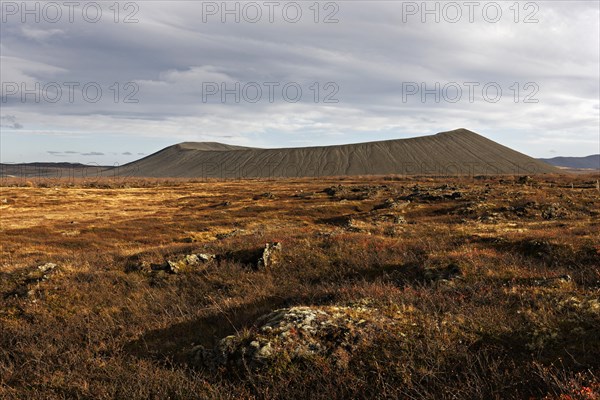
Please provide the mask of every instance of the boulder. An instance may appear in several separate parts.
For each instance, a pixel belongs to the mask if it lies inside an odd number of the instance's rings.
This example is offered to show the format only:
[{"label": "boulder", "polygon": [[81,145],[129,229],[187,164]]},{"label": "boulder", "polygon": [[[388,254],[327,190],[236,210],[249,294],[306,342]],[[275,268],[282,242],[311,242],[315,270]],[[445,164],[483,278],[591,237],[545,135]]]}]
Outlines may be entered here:
[{"label": "boulder", "polygon": [[390,189],[386,186],[372,186],[368,185],[364,186],[358,186],[350,187],[342,185],[338,185],[327,188],[322,191],[330,196],[330,197],[335,198],[338,200],[364,200],[372,198],[376,196],[380,191]]},{"label": "boulder", "polygon": [[543,218],[547,220],[554,219],[558,219],[566,216],[566,210],[559,205],[561,204],[556,203],[552,203],[543,209],[541,213],[542,217]]},{"label": "boulder", "polygon": [[151,271],[164,271],[169,273],[176,274],[189,267],[195,267],[202,266],[208,263],[216,258],[216,255],[201,253],[196,254],[192,254],[181,256],[174,260],[167,260],[162,264],[151,264]]},{"label": "boulder", "polygon": [[45,263],[45,264],[38,266],[37,269],[44,274],[48,273],[52,271],[56,268],[57,268],[57,265],[53,263]]},{"label": "boulder", "polygon": [[338,367],[345,368],[352,356],[353,350],[362,344],[365,339],[370,339],[375,331],[388,329],[395,325],[395,321],[380,314],[376,309],[358,305],[348,307],[338,306],[299,306],[276,310],[258,319],[253,329],[223,338],[213,350],[198,346],[192,350],[193,365],[211,369],[223,367],[239,367],[248,366],[252,368],[267,366],[278,361],[289,362],[300,360],[308,360],[318,357],[326,358]]},{"label": "boulder", "polygon": [[404,216],[400,214],[384,214],[377,217],[377,220],[381,221],[390,222],[396,224],[404,224],[407,222]]},{"label": "boulder", "polygon": [[264,248],[260,257],[257,262],[257,269],[268,269],[274,266],[280,261],[281,255],[282,246],[280,242],[274,242],[272,243],[267,243]]},{"label": "boulder", "polygon": [[219,258],[228,261],[238,263],[244,266],[249,267],[255,270],[262,270],[271,268],[278,264],[281,260],[281,256],[282,244],[278,242],[272,242],[270,243],[266,243],[264,247],[247,248],[239,250],[226,252],[225,254],[219,256]]},{"label": "boulder", "polygon": [[391,198],[385,200],[382,204],[377,205],[372,209],[374,210],[387,209],[394,209],[398,210],[406,208],[410,203],[410,201],[397,201]]},{"label": "boulder", "polygon": [[13,289],[4,294],[4,298],[16,297],[17,298],[35,297],[42,283],[50,279],[51,275],[58,270],[58,265],[53,263],[47,263],[34,267],[30,267],[26,268],[16,281]]},{"label": "boulder", "polygon": [[517,179],[517,183],[519,184],[523,184],[523,185],[532,183],[533,182],[533,178],[530,176],[521,176]]}]

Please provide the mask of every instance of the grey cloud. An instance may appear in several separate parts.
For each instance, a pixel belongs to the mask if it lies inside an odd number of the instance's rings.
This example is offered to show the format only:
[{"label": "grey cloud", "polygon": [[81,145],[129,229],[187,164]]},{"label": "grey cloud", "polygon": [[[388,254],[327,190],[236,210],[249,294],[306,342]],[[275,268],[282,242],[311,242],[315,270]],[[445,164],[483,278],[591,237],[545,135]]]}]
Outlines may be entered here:
[{"label": "grey cloud", "polygon": [[87,153],[81,153],[81,155],[86,156],[101,156],[105,155],[104,153],[100,152],[91,152]]},{"label": "grey cloud", "polygon": [[70,156],[74,155],[81,154],[80,152],[76,151],[66,150],[68,151],[47,151],[47,153],[52,155],[55,156]]},{"label": "grey cloud", "polygon": [[13,115],[8,115],[4,116],[0,116],[0,127],[12,129],[22,129],[23,125],[18,122],[17,123],[17,118]]},{"label": "grey cloud", "polygon": [[[79,82],[74,103],[22,103],[13,96],[4,104],[9,113],[28,112],[27,124],[69,133],[71,127],[97,139],[107,132],[116,133],[136,143],[139,137],[172,138],[173,142],[184,140],[231,140],[240,144],[287,146],[302,140],[315,144],[394,137],[406,134],[430,133],[461,126],[512,136],[507,144],[517,144],[525,134],[535,136],[541,129],[575,142],[598,138],[598,38],[588,33],[598,31],[598,2],[561,2],[539,1],[539,24],[514,24],[508,2],[503,2],[504,19],[493,25],[479,20],[475,23],[421,23],[419,16],[403,24],[400,4],[392,2],[339,2],[338,24],[316,24],[310,20],[299,23],[222,23],[217,19],[201,23],[201,6],[190,2],[171,2],[167,8],[162,2],[142,2],[136,24],[87,23],[23,24],[14,20],[2,25],[3,81],[34,79],[44,82]],[[202,98],[202,82],[299,82],[305,94],[299,103],[261,101],[255,104],[213,101],[205,104]],[[478,92],[477,101],[470,103],[466,95],[457,103],[421,99],[418,95],[403,101],[404,82],[424,83],[429,87],[450,82],[497,82],[504,90],[500,103],[486,103]],[[520,82],[520,96],[524,96],[523,83],[532,82],[539,84],[538,104],[513,103],[511,85]],[[338,104],[314,103],[310,86],[320,82],[320,96],[326,95],[322,85],[330,81],[339,85]],[[104,93],[97,104],[82,100],[81,85],[97,81]],[[124,103],[127,82],[138,84],[137,103]],[[116,103],[112,86],[117,81],[119,89]],[[114,150],[108,146],[99,150],[107,154]],[[69,98],[64,87],[63,99]]]},{"label": "grey cloud", "polygon": [[128,156],[133,154],[130,152],[123,152],[122,155],[127,155]]}]

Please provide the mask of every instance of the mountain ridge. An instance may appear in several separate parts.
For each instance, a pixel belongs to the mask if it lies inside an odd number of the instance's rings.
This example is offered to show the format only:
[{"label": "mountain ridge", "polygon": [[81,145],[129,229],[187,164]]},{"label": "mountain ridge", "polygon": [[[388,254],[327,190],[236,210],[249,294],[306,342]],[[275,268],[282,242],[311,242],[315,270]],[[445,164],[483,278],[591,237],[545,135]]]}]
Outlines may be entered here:
[{"label": "mountain ridge", "polygon": [[579,157],[575,157],[561,156],[550,158],[540,158],[540,160],[555,166],[560,167],[576,169],[589,169],[600,170],[600,154],[594,154],[589,156]]},{"label": "mountain ridge", "polygon": [[464,128],[426,136],[327,146],[280,148],[261,148],[237,146],[213,142],[184,142],[170,146],[119,168],[123,173],[133,176],[158,177],[221,178],[265,178],[400,174],[407,175],[492,175],[517,174],[560,173],[559,169],[502,145]]}]

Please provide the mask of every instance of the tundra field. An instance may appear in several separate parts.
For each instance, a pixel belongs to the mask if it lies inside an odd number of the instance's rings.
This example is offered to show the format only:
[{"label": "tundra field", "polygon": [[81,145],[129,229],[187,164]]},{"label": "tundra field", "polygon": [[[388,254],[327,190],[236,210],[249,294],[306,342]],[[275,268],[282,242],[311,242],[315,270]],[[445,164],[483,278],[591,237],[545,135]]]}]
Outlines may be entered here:
[{"label": "tundra field", "polygon": [[600,399],[600,194],[597,174],[458,178],[371,177],[312,179],[204,181],[143,179],[79,181],[42,181],[2,180],[0,199],[0,399],[342,399],[367,398],[428,399]]}]

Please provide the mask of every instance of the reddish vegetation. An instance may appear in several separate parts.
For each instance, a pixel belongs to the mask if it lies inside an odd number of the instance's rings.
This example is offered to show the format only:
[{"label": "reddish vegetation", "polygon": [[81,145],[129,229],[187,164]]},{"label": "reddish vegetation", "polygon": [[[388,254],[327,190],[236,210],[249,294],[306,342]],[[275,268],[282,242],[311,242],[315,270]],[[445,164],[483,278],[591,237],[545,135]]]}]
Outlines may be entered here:
[{"label": "reddish vegetation", "polygon": [[[82,398],[237,398],[474,398],[597,399],[600,395],[600,195],[596,176],[554,176],[523,179],[518,177],[470,178],[411,178],[395,177],[204,182],[177,180],[2,182],[0,199],[0,398],[45,399]],[[211,350],[227,335],[236,335],[237,341],[255,337],[258,318],[277,309],[298,306],[345,310],[359,340],[334,360],[324,352],[297,360],[284,355],[257,367],[246,362],[210,367],[194,361],[190,350],[199,345]],[[176,274],[153,266],[191,254],[214,254],[218,257],[200,265],[182,263]],[[253,261],[266,243],[281,242],[280,253],[266,269]],[[353,304],[366,304],[366,311],[353,315]],[[301,335],[301,329],[290,328],[292,338]]]}]

